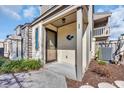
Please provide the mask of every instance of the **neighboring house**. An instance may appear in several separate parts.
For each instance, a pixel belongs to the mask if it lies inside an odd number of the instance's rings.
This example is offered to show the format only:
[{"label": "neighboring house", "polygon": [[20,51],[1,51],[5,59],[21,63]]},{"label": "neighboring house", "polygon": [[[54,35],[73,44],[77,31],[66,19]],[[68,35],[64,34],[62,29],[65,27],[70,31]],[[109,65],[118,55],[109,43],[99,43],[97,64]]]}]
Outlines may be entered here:
[{"label": "neighboring house", "polygon": [[30,35],[29,31],[30,27],[30,23],[25,23],[22,27],[21,25],[20,31],[20,35],[22,39],[21,41],[22,49],[22,58],[24,59],[28,59],[30,57],[29,52],[30,43],[31,45],[32,43],[30,39],[30,38],[29,34]]},{"label": "neighboring house", "polygon": [[93,50],[96,51],[98,50],[98,47],[102,46],[100,44],[104,43],[109,42],[110,30],[110,21],[111,13],[103,12],[99,13],[95,13],[93,16],[94,23],[93,36],[93,42],[96,42],[94,43],[93,43],[93,47],[94,45]]},{"label": "neighboring house", "polygon": [[44,63],[45,64],[52,62],[61,63],[72,65],[75,69],[76,75],[76,79],[78,80],[82,80],[82,78],[87,68],[91,58],[92,45],[91,47],[92,33],[93,18],[92,16],[93,12],[92,10],[93,6],[84,5],[80,6],[68,5],[52,5],[54,6],[48,5],[44,5],[40,7],[42,11],[41,14],[41,16],[39,17],[31,23],[32,33],[32,58],[39,59],[41,59]]},{"label": "neighboring house", "polygon": [[21,59],[21,37],[19,36],[13,35],[8,38],[11,40],[11,45],[9,58],[13,60],[16,60]]},{"label": "neighboring house", "polygon": [[9,35],[5,41],[4,42],[4,56],[10,58],[8,59],[14,60],[21,59],[21,37],[19,36],[13,35]]},{"label": "neighboring house", "polygon": [[0,41],[0,56],[4,56],[4,42],[2,41]]},{"label": "neighboring house", "polygon": [[102,13],[95,13],[94,15],[94,19],[93,17],[94,21],[94,25],[93,36],[96,40],[96,42],[104,42],[108,41],[108,37],[110,36],[110,21],[111,13],[108,13],[104,12]]},{"label": "neighboring house", "polygon": [[8,37],[9,37],[8,35],[7,38],[4,40],[4,57],[9,58],[10,52],[10,47],[11,41]]},{"label": "neighboring house", "polygon": [[14,35],[9,35],[7,38],[4,42],[4,48],[5,48],[4,52],[4,56],[9,58],[13,60],[24,59],[32,58],[31,52],[32,50],[32,45],[31,47],[32,43],[32,35],[30,29],[30,23],[26,23],[23,25],[19,25],[15,28],[16,34]]}]

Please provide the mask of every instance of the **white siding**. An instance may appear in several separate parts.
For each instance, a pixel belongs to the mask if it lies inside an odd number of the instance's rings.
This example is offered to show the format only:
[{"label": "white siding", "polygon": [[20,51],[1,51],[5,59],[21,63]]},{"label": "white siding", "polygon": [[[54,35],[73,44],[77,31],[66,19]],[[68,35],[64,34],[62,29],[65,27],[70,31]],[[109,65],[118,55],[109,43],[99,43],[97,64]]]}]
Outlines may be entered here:
[{"label": "white siding", "polygon": [[84,74],[90,62],[91,58],[92,44],[92,27],[93,23],[91,22],[93,22],[92,15],[92,6],[89,6],[88,17],[88,25],[83,35],[82,42],[83,42],[82,49],[83,56],[81,57],[83,58],[82,61],[82,66],[83,72]]}]

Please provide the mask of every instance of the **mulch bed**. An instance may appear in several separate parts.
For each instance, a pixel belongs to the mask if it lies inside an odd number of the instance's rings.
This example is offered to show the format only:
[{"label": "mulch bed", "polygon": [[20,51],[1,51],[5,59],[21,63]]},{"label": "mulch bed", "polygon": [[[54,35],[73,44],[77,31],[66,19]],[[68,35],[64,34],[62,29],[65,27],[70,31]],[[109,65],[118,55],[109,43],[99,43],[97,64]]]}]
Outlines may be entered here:
[{"label": "mulch bed", "polygon": [[106,64],[104,65],[98,64],[94,59],[90,64],[88,69],[85,74],[81,82],[69,79],[68,78],[66,79],[68,88],[77,88],[81,86],[82,85],[87,85],[85,84],[91,85],[97,88],[98,87],[98,83],[103,82],[107,82],[112,84],[113,83],[114,85],[114,81],[117,80],[124,80],[124,65],[110,64]]}]

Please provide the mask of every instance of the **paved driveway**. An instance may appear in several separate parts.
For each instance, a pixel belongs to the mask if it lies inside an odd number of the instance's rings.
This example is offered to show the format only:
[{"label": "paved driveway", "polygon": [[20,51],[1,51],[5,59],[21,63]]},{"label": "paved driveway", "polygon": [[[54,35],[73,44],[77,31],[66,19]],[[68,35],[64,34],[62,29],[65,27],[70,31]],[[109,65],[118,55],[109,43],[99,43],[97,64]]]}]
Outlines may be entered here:
[{"label": "paved driveway", "polygon": [[60,75],[54,72],[47,70],[43,69],[45,70],[34,71],[29,73],[20,73],[14,74],[14,77],[12,74],[8,74],[0,75],[0,87],[3,88],[13,88],[11,87],[16,88],[22,87],[27,88],[65,88],[67,87],[65,77],[62,75]]}]

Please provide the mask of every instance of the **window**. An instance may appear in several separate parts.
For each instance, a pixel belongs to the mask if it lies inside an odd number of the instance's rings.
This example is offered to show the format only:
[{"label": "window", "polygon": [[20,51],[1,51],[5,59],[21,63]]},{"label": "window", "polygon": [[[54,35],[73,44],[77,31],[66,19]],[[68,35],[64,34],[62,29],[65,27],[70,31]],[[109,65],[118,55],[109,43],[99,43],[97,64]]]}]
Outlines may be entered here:
[{"label": "window", "polygon": [[37,34],[39,34],[38,30],[40,29],[36,28],[35,33],[35,49],[38,49],[39,47],[39,40],[38,42],[39,35]]}]

